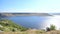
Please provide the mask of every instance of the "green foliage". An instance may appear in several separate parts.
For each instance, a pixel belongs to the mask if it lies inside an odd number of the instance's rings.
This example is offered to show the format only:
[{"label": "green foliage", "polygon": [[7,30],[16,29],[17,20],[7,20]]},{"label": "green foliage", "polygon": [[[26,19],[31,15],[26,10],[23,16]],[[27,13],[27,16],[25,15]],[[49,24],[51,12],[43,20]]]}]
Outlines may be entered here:
[{"label": "green foliage", "polygon": [[1,19],[3,20],[0,20],[0,25],[4,26],[1,28],[0,29],[0,30],[5,31],[14,31],[12,32],[17,31],[24,31],[28,29],[26,28],[16,24],[10,20],[5,19]]},{"label": "green foliage", "polygon": [[50,28],[50,30],[56,30],[55,27],[56,29],[55,25],[51,25]]},{"label": "green foliage", "polygon": [[3,31],[5,31],[3,30],[5,29],[0,27],[0,30]]}]

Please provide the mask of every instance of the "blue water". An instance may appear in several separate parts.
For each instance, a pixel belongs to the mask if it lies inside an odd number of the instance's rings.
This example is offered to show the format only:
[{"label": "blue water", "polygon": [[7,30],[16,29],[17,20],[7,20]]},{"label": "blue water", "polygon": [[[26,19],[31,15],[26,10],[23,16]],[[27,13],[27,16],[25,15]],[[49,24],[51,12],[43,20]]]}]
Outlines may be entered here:
[{"label": "blue water", "polygon": [[[47,17],[43,17],[43,16],[13,16],[13,17],[7,17],[7,19],[11,20],[16,23],[15,23],[28,28],[36,28],[36,29],[41,29],[41,28],[44,28],[45,25],[44,25],[44,21],[47,20]],[[44,25],[44,26],[43,25]]]}]

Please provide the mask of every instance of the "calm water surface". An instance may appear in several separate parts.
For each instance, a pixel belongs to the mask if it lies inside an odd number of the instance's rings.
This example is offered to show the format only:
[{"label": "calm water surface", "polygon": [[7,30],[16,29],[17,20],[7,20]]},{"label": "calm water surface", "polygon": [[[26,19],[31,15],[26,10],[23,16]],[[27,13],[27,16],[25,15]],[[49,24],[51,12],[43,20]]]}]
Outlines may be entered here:
[{"label": "calm water surface", "polygon": [[11,20],[16,23],[22,26],[29,28],[34,28],[39,29],[43,29],[50,26],[51,24],[56,25],[57,29],[60,28],[60,22],[59,24],[60,20],[60,16],[56,15],[52,16],[19,16],[7,17],[7,19]]}]

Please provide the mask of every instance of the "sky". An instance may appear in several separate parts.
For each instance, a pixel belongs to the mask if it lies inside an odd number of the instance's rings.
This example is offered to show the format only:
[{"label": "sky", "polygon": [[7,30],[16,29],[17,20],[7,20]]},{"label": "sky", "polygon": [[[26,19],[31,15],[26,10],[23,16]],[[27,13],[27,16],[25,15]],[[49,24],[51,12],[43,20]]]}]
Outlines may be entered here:
[{"label": "sky", "polygon": [[7,12],[11,13],[12,12],[17,12],[17,13],[21,12],[19,13],[23,12],[26,13],[24,12],[28,13],[27,12],[31,13],[29,12],[33,13],[31,12],[36,13],[60,13],[60,0],[0,0],[0,12]]}]

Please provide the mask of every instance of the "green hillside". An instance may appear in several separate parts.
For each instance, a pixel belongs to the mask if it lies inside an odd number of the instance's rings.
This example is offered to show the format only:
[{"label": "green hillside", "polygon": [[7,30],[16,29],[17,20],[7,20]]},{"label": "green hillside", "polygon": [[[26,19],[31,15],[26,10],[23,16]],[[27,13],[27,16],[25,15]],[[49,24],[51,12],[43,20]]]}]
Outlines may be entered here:
[{"label": "green hillside", "polygon": [[5,19],[1,19],[3,20],[0,20],[0,31],[14,31],[12,32],[17,31],[24,31],[28,29],[29,28],[26,28],[16,24],[10,20]]}]

